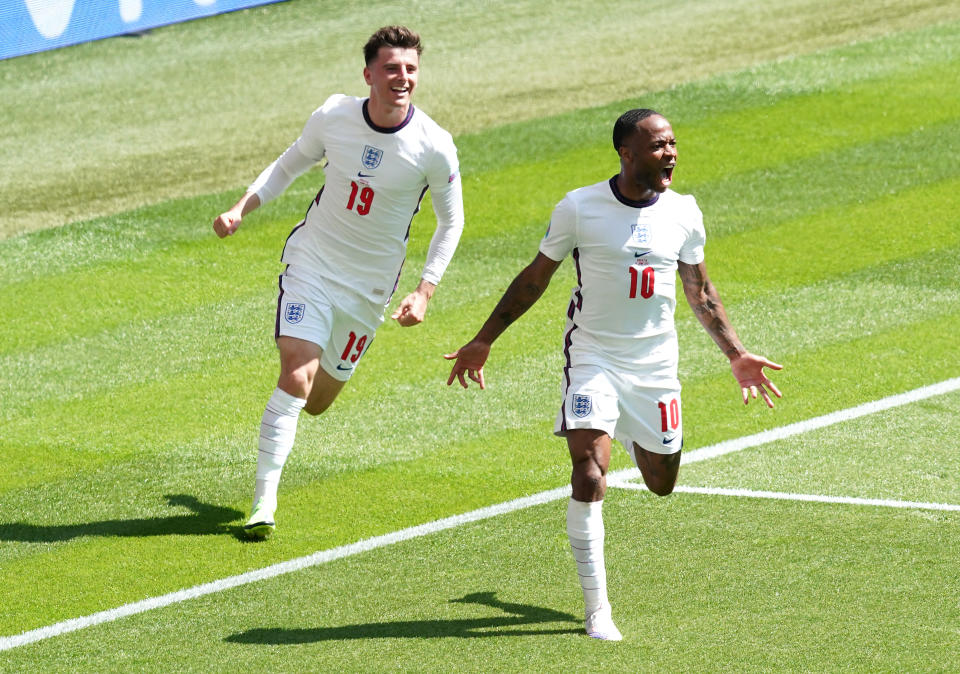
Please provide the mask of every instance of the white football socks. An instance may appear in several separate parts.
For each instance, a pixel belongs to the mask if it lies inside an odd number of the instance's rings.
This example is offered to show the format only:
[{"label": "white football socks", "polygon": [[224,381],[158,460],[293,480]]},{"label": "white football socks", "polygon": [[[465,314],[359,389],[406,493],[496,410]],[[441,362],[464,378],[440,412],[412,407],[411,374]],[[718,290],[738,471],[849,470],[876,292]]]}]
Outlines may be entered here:
[{"label": "white football socks", "polygon": [[602,501],[590,502],[577,501],[572,498],[568,502],[567,521],[567,531],[570,544],[576,564],[585,604],[585,615],[589,616],[604,605],[609,606],[606,587],[606,580],[604,560],[604,537],[605,533],[602,515]]},{"label": "white football socks", "polygon": [[261,422],[255,492],[253,502],[254,507],[262,497],[266,497],[275,506],[277,499],[277,491],[283,467],[294,443],[299,415],[306,403],[305,399],[295,397],[278,388],[273,393],[266,406]]}]

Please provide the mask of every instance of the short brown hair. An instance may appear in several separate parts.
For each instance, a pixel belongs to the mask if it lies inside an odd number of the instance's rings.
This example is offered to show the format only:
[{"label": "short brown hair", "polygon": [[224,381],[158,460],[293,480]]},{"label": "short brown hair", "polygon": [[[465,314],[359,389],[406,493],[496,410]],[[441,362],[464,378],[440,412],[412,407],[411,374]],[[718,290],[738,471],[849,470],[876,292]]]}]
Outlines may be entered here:
[{"label": "short brown hair", "polygon": [[422,53],[423,48],[419,34],[404,26],[395,25],[382,27],[370,37],[364,47],[365,65],[370,65],[376,58],[381,47],[392,47],[416,49],[418,56]]}]

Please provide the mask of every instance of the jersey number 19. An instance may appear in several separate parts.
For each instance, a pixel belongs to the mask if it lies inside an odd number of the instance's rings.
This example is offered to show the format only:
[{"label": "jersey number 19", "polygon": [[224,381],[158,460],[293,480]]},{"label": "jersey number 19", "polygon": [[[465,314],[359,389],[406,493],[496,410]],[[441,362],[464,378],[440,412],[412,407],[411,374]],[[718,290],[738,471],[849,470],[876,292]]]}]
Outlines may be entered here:
[{"label": "jersey number 19", "polygon": [[368,186],[364,186],[361,190],[359,185],[355,182],[351,180],[351,190],[346,209],[353,210],[356,206],[356,212],[360,215],[365,215],[369,213],[374,196],[374,191]]}]

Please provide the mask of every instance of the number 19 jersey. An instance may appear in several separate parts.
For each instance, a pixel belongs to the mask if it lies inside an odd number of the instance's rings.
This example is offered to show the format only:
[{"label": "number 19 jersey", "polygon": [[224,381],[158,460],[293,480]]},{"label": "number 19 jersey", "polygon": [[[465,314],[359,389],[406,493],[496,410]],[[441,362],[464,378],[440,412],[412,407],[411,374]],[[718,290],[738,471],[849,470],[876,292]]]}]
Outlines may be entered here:
[{"label": "number 19 jersey", "polygon": [[572,255],[577,279],[568,308],[564,350],[568,365],[591,364],[628,371],[649,373],[653,379],[676,379],[677,345],[674,321],[677,261],[698,265],[704,258],[705,233],[701,213],[693,196],[681,195],[669,189],[646,202],[634,202],[621,195],[614,178],[569,192],[554,210],[547,232],[540,245],[540,252],[557,262]]},{"label": "number 19 jersey", "polygon": [[[316,163],[326,157],[325,184],[309,207],[304,221],[289,235],[281,260],[298,267],[303,273],[342,285],[375,302],[388,303],[397,283],[405,256],[412,218],[417,213],[426,189],[430,189],[439,227],[455,229],[457,239],[463,224],[461,186],[456,149],[451,135],[411,104],[407,119],[396,128],[377,127],[367,114],[366,99],[334,94],[310,117],[295,145],[300,154]],[[424,279],[437,284],[453,250],[443,255],[434,256],[422,273]]]}]

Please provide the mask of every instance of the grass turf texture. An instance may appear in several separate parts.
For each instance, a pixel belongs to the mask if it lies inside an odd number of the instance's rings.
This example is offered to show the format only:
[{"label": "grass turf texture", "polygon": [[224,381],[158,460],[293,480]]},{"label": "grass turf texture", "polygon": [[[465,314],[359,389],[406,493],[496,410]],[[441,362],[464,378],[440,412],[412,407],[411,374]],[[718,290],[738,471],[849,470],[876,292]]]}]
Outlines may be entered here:
[{"label": "grass turf texture", "polygon": [[455,135],[577,110],[780,58],[960,18],[960,6],[948,0],[880,0],[834,3],[823,0],[780,0],[759,5],[745,0],[681,1],[641,10],[630,0],[552,3],[546,15],[542,2],[491,0],[468,6],[456,0],[415,3],[367,2],[361,10],[348,0],[299,0],[153,30],[146,39],[117,38],[0,62],[0,203],[0,236],[113,213],[164,200],[230,189],[251,181],[251,167],[265,165],[296,136],[323,91],[363,94],[361,46],[375,26],[403,21],[423,32],[426,47],[419,104]]},{"label": "grass turf texture", "polygon": [[[313,172],[226,242],[215,241],[206,225],[237,193],[168,201],[127,213],[4,241],[0,315],[14,317],[0,325],[0,434],[7,469],[0,476],[0,634],[10,634],[563,484],[568,474],[564,444],[548,436],[556,400],[562,308],[573,274],[562,268],[544,300],[495,346],[487,393],[445,390],[443,353],[467,340],[518,268],[532,257],[550,209],[564,191],[616,172],[608,130],[617,113],[639,101],[662,109],[675,121],[681,151],[676,188],[696,193],[708,221],[708,264],[747,345],[789,365],[776,380],[790,397],[773,412],[740,408],[724,361],[682,305],[679,310],[688,449],[956,376],[958,233],[957,170],[960,118],[944,84],[958,66],[958,25],[945,24],[720,76],[616,104],[460,135],[469,225],[425,325],[408,332],[386,324],[356,378],[323,419],[304,421],[284,480],[279,535],[267,545],[244,544],[234,536],[249,504],[256,424],[276,373],[270,318],[280,245],[322,177]],[[608,509],[610,589],[631,647],[607,652],[579,636],[579,595],[562,531],[562,507],[544,507],[0,654],[0,668],[209,670],[256,662],[275,667],[447,669],[473,662],[506,670],[574,667],[588,657],[608,666],[695,669],[934,669],[946,667],[957,620],[955,516],[680,496],[665,500],[617,492]],[[956,468],[956,394],[788,442],[684,469],[684,483],[959,502]],[[450,601],[480,591],[526,607],[527,623],[502,623],[504,608]],[[416,219],[405,286],[412,286],[432,227],[430,215]],[[495,637],[459,639],[470,620]],[[662,554],[671,563],[643,576]]]}]

